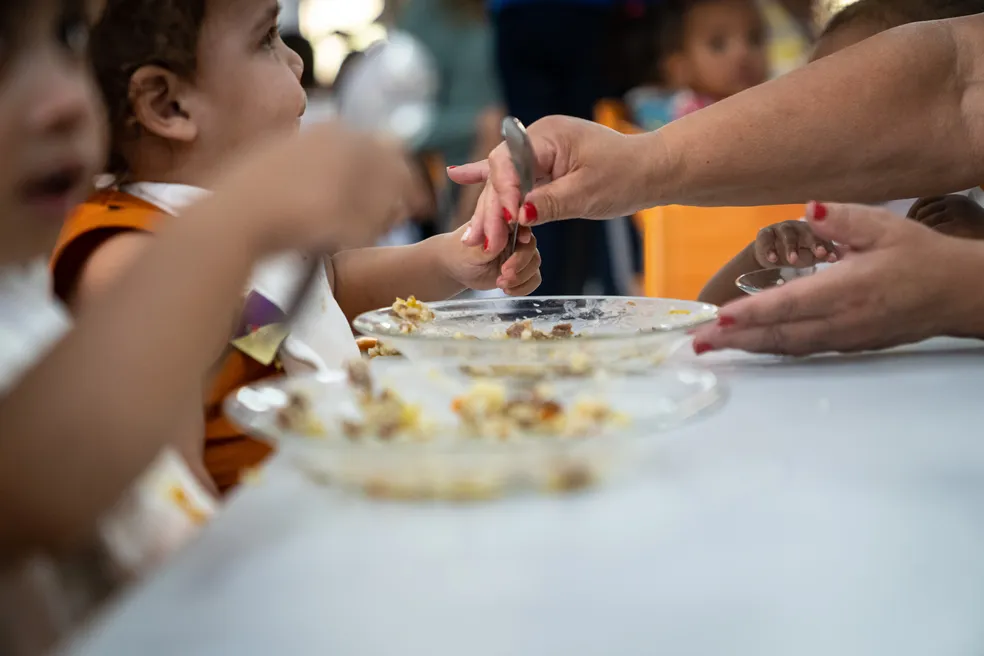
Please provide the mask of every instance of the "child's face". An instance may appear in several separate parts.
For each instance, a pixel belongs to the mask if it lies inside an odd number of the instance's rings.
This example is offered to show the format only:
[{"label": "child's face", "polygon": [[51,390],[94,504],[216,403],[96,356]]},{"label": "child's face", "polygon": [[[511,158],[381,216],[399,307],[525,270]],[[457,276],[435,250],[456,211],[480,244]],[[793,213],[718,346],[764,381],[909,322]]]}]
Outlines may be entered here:
[{"label": "child's face", "polygon": [[88,29],[102,2],[79,0],[3,0],[0,40],[0,192],[0,263],[21,262],[49,253],[67,213],[84,198],[105,159],[105,119],[86,56]]},{"label": "child's face", "polygon": [[300,83],[303,66],[301,58],[284,44],[277,29],[278,0],[210,0],[199,40],[198,66],[191,99],[197,130],[196,148],[220,168],[230,155],[262,138],[282,132],[297,131],[306,104],[306,95]]},{"label": "child's face", "polygon": [[681,82],[695,91],[720,100],[764,82],[767,77],[767,60],[764,22],[753,0],[716,0],[699,3],[688,12],[685,23],[684,45],[679,64]]}]

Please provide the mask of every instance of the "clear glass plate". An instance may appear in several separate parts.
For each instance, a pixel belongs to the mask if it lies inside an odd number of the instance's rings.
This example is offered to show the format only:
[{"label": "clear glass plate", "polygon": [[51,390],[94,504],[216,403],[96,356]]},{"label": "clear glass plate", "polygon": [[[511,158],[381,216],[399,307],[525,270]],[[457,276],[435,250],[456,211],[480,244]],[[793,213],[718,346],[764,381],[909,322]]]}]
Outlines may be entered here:
[{"label": "clear glass plate", "polygon": [[[427,304],[436,316],[433,321],[421,324],[410,335],[401,331],[402,320],[386,308],[363,314],[353,322],[355,329],[365,335],[376,338],[401,352],[410,360],[481,367],[488,366],[525,368],[546,367],[560,370],[574,363],[575,368],[602,367],[632,362],[650,365],[660,363],[691,329],[716,318],[717,306],[689,301],[652,298],[586,297],[539,297],[456,300]],[[577,338],[549,340],[496,339],[513,323],[531,319],[534,328],[548,333],[557,324],[570,324]]]},{"label": "clear glass plate", "polygon": [[[723,398],[717,378],[708,371],[665,367],[641,376],[597,376],[586,379],[566,379],[550,384],[551,395],[566,405],[584,397],[605,402],[628,419],[589,436],[569,437],[535,435],[513,437],[507,440],[463,436],[451,407],[453,399],[467,390],[475,381],[454,369],[427,368],[410,362],[393,362],[375,376],[377,388],[389,387],[417,406],[433,425],[425,441],[403,438],[388,441],[367,436],[354,441],[343,436],[342,422],[359,417],[355,397],[342,373],[300,378],[286,378],[259,382],[236,391],[226,402],[227,416],[249,434],[274,442],[292,463],[315,480],[365,492],[372,496],[412,499],[431,498],[462,500],[496,497],[517,490],[568,490],[589,486],[639,462],[660,442],[660,434],[716,406]],[[277,418],[293,394],[299,393],[305,397],[325,432],[315,438],[284,429]],[[497,379],[510,390],[527,384],[522,380]]]},{"label": "clear glass plate", "polygon": [[818,267],[799,268],[789,267],[776,268],[759,270],[742,275],[736,281],[736,286],[746,294],[753,295],[768,289],[779,286],[796,279],[813,275],[818,271]]}]

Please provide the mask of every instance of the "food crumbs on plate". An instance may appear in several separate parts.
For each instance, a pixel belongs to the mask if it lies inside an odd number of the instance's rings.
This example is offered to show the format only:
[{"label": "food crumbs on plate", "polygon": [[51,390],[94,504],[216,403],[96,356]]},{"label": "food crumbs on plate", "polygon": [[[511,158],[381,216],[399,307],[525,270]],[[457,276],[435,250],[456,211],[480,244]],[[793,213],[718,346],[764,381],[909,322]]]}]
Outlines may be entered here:
[{"label": "food crumbs on plate", "polygon": [[560,467],[550,473],[547,480],[547,487],[550,491],[557,492],[569,492],[581,490],[589,487],[594,484],[595,480],[594,474],[586,465],[580,464],[568,464]]},{"label": "food crumbs on plate", "polygon": [[282,429],[300,434],[309,437],[326,437],[325,427],[314,413],[310,399],[300,391],[289,393],[287,405],[279,410],[277,414],[277,424]]},{"label": "food crumbs on plate", "polygon": [[680,309],[674,309],[669,311],[669,315],[689,315],[692,313],[688,310]]},{"label": "food crumbs on plate", "polygon": [[413,324],[430,322],[434,320],[435,316],[429,307],[417,300],[413,295],[405,300],[401,298],[397,298],[392,306],[391,313],[404,320]]}]

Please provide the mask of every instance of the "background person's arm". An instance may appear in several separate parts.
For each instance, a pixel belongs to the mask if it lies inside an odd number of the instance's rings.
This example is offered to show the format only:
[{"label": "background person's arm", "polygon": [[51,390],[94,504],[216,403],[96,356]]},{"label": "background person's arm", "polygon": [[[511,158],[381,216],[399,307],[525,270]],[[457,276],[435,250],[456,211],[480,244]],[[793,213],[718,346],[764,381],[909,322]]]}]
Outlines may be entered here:
[{"label": "background person's arm", "polygon": [[984,14],[955,20],[909,25],[891,30],[778,79],[735,96],[668,125],[656,133],[636,138],[648,141],[653,160],[648,163],[649,204],[744,205],[792,203],[814,199],[870,202],[947,193],[979,185],[984,179]]}]

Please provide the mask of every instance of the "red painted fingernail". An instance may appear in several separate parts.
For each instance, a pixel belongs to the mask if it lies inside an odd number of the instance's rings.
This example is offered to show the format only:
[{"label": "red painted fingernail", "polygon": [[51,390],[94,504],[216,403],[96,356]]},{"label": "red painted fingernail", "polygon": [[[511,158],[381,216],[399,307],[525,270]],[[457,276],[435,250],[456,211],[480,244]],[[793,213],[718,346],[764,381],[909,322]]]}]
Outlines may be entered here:
[{"label": "red painted fingernail", "polygon": [[485,252],[489,250],[489,241],[488,237],[485,237],[484,244],[483,248],[484,248]]},{"label": "red painted fingernail", "polygon": [[509,210],[504,208],[503,211],[503,218],[506,223],[512,223],[513,219],[513,217],[510,211]]},{"label": "red painted fingernail", "polygon": [[824,204],[816,202],[812,202],[809,210],[812,215],[812,218],[816,221],[822,221],[828,216],[828,209]]},{"label": "red painted fingernail", "polygon": [[736,322],[735,317],[727,316],[721,316],[718,320],[718,325],[721,327],[727,327],[734,326]]},{"label": "red painted fingernail", "polygon": [[707,343],[701,342],[694,342],[693,348],[694,352],[698,356],[714,350],[713,346]]},{"label": "red painted fingernail", "polygon": [[448,170],[457,168],[457,165],[451,165],[446,168],[450,169]]},{"label": "red painted fingernail", "polygon": [[525,203],[523,206],[523,210],[525,211],[526,221],[527,224],[531,224],[535,223],[538,219],[538,213],[536,207],[531,203]]}]

